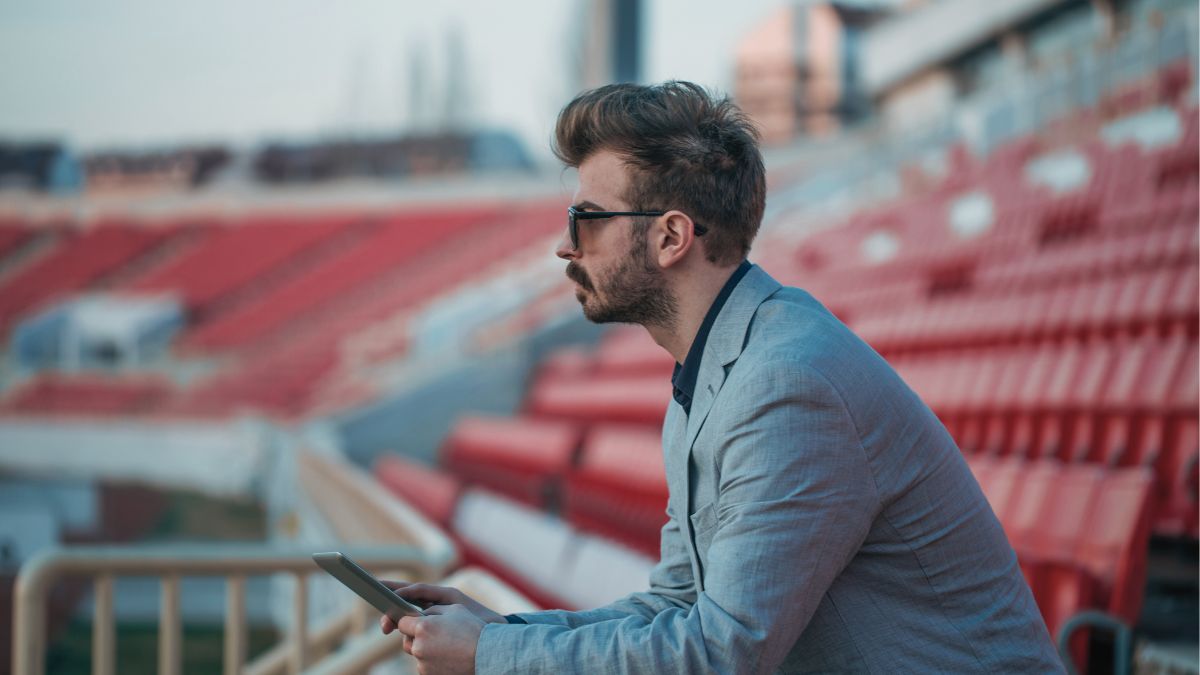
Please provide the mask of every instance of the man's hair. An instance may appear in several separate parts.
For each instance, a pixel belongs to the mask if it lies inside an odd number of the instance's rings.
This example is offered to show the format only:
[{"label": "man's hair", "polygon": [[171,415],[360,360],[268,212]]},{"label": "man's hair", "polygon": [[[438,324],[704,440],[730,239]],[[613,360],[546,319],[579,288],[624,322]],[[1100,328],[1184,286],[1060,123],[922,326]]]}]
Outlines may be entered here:
[{"label": "man's hair", "polygon": [[717,98],[691,82],[669,81],[658,85],[612,84],[581,93],[560,112],[555,130],[554,154],[567,165],[576,168],[597,151],[614,151],[630,168],[630,183],[625,199],[633,210],[681,210],[709,230],[703,238],[709,262],[731,266],[745,257],[761,223],[765,200],[765,172],[758,144],[759,133],[747,117],[728,97]]}]

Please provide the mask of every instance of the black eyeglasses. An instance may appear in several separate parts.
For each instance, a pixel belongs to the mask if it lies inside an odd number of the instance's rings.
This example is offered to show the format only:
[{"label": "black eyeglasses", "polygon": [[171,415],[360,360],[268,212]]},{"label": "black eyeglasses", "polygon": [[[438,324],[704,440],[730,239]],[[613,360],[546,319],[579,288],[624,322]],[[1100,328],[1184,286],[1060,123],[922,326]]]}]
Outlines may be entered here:
[{"label": "black eyeglasses", "polygon": [[[573,206],[568,206],[568,230],[572,248],[577,250],[579,248],[578,229],[577,220],[595,220],[623,216],[660,216],[666,213],[662,211],[588,211],[580,210]],[[693,222],[694,231],[697,236],[706,234],[706,228]]]}]

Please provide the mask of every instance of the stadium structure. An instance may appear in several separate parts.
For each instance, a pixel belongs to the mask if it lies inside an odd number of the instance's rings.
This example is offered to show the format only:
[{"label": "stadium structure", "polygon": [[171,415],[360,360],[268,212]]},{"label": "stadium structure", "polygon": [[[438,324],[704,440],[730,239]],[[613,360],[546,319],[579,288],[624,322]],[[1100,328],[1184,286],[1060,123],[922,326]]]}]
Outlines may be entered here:
[{"label": "stadium structure", "polygon": [[[0,325],[9,345],[0,374],[0,560],[5,574],[0,638],[15,673],[216,670],[232,673],[415,671],[396,640],[380,634],[365,606],[313,566],[309,553],[340,547],[381,574],[457,585],[500,611],[596,606],[643,587],[657,554],[667,495],[659,440],[673,361],[639,329],[586,324],[553,252],[568,199],[557,176],[420,180],[405,188],[213,190],[155,199],[0,198]],[[1197,113],[1197,8],[1192,2],[939,1],[886,11],[836,3],[798,4],[756,31],[755,49],[741,48],[738,91],[770,118],[768,213],[752,258],[783,282],[807,289],[890,362],[950,430],[1002,524],[1059,650],[1079,672],[1196,672],[1200,446],[1200,120]],[[818,40],[815,25],[840,26],[841,41]]]}]

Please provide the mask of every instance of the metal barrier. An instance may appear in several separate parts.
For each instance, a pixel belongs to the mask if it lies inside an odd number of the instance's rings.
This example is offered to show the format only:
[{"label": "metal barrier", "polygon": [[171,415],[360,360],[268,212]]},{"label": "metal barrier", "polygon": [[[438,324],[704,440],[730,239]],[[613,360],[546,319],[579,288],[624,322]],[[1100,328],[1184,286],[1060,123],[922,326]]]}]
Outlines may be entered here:
[{"label": "metal barrier", "polygon": [[[42,675],[44,670],[47,592],[61,578],[70,574],[92,577],[94,592],[92,667],[93,675],[110,675],[116,672],[115,631],[113,613],[113,581],[120,576],[154,576],[162,580],[158,644],[158,673],[176,675],[181,671],[182,637],[180,578],[187,576],[224,576],[227,583],[224,640],[224,674],[254,673],[261,675],[278,672],[299,673],[347,637],[366,628],[366,616],[359,607],[337,617],[314,632],[309,631],[306,576],[318,571],[309,550],[282,550],[276,547],[249,545],[207,545],[203,547],[184,546],[120,547],[75,547],[48,551],[35,557],[22,566],[15,584],[13,627],[13,675]],[[287,573],[296,579],[292,629],[285,643],[251,664],[246,664],[245,580],[248,576]],[[414,547],[352,547],[344,550],[370,570],[394,572],[411,579],[428,580],[440,578],[446,560],[434,560]],[[398,641],[393,640],[388,652],[373,654],[373,663],[398,651]],[[324,671],[331,673],[358,672],[361,668]]]},{"label": "metal barrier", "polygon": [[[310,558],[315,548],[217,544],[129,547],[73,547],[48,551],[29,560],[20,569],[15,588],[13,627],[13,675],[43,675],[46,650],[46,603],[48,591],[63,575],[90,576],[94,592],[92,674],[109,675],[115,672],[114,579],[127,576],[159,577],[162,587],[158,645],[158,673],[169,675],[180,673],[182,633],[180,583],[182,577],[223,577],[227,580],[223,666],[226,674],[265,675],[301,672],[343,645],[335,660],[320,670],[331,675],[359,672],[381,660],[400,653],[400,641],[350,640],[370,627],[366,603],[359,603],[310,630],[307,575],[320,570]],[[323,546],[345,551],[367,568],[418,581],[440,580],[457,561],[457,550],[447,536],[426,519],[382,488],[366,473],[339,457],[297,451],[298,487],[317,508],[320,518],[333,527],[335,543]],[[248,576],[288,574],[296,580],[289,638],[250,663],[246,663],[245,581]]]},{"label": "metal barrier", "polygon": [[1130,672],[1132,657],[1132,630],[1125,622],[1114,616],[1100,611],[1083,611],[1069,618],[1060,629],[1058,639],[1058,649],[1068,673],[1075,675],[1079,674],[1078,666],[1074,661],[1070,648],[1070,639],[1077,630],[1088,627],[1104,628],[1113,631],[1114,637],[1113,671],[1115,675],[1126,675]]}]

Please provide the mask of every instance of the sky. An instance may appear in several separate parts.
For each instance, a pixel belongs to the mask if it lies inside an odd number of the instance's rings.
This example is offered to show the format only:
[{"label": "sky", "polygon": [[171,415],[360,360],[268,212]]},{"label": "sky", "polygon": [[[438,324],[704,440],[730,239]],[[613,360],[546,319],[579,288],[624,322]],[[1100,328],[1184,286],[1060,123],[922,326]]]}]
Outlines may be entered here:
[{"label": "sky", "polygon": [[[433,123],[428,105],[415,115],[411,101],[413,68],[422,70],[429,98],[437,97],[444,82],[450,35],[457,32],[464,53],[467,114],[474,124],[514,129],[536,157],[546,160],[554,116],[574,92],[570,63],[585,22],[584,0],[514,0],[509,2],[385,0],[206,0],[198,3],[155,0],[28,0],[0,0],[0,139],[58,139],[81,151],[167,147],[177,143],[219,142],[245,148],[268,139],[310,140],[323,137],[388,133]],[[726,92],[732,88],[733,55],[738,40],[786,0],[643,0],[643,80],[689,79]]]}]

